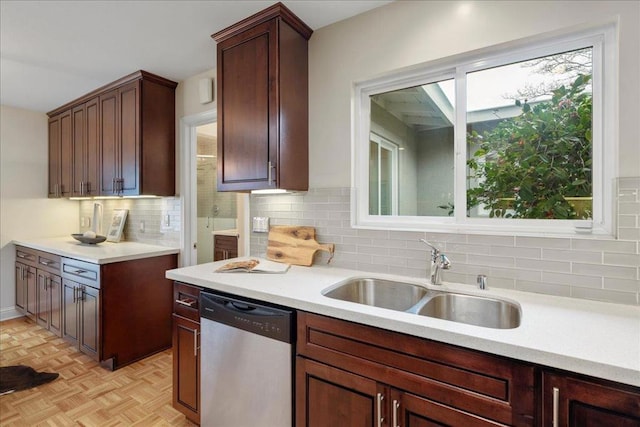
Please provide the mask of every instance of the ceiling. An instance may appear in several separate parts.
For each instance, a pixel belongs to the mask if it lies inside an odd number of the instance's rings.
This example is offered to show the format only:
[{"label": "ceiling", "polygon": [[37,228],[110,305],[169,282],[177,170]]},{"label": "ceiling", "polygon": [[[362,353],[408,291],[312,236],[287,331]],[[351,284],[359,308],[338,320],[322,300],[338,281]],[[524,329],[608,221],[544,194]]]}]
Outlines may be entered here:
[{"label": "ceiling", "polygon": [[[0,104],[43,112],[49,111],[101,86],[137,70],[142,69],[179,82],[196,74],[215,68],[215,43],[210,35],[276,3],[272,1],[235,0],[231,1],[131,1],[125,0],[68,1],[52,0],[46,1],[0,0]],[[389,3],[393,0],[286,0],[282,2],[314,30]]]}]

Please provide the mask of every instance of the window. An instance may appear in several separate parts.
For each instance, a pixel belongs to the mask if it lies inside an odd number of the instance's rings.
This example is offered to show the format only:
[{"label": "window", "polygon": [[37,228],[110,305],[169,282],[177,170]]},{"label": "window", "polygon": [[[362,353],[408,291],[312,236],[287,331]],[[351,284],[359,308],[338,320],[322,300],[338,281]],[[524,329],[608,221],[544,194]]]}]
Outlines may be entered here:
[{"label": "window", "polygon": [[612,195],[609,187],[615,174],[615,65],[614,32],[612,28],[601,28],[550,40],[516,43],[507,49],[489,49],[423,65],[355,85],[353,158],[354,182],[352,221],[354,227],[450,231],[455,230],[539,233],[569,233],[579,232],[612,234]]}]

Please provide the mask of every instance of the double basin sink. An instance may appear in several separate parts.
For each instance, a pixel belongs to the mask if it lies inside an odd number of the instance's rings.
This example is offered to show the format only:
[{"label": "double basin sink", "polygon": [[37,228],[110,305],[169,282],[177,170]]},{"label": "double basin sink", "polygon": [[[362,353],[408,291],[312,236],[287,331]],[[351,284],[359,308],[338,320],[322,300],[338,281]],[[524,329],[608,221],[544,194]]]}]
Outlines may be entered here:
[{"label": "double basin sink", "polygon": [[441,319],[495,329],[511,329],[516,328],[520,325],[521,317],[521,310],[519,304],[499,299],[430,289],[414,284],[374,278],[356,278],[331,287],[322,292],[324,296],[335,299]]}]

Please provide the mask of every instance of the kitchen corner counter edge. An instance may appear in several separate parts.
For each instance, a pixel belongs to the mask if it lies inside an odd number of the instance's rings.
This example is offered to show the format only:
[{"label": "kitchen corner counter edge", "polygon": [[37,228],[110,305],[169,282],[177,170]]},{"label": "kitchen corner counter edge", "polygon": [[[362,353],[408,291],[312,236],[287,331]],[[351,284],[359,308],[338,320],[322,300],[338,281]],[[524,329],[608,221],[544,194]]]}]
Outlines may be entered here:
[{"label": "kitchen corner counter edge", "polygon": [[96,245],[83,244],[70,237],[62,237],[39,239],[17,239],[12,241],[13,245],[21,246],[87,262],[95,264],[105,264],[147,258],[173,254],[177,254],[180,252],[179,248],[161,246],[135,242],[124,241],[116,243],[106,241]]},{"label": "kitchen corner counter edge", "polygon": [[229,260],[174,269],[166,272],[166,278],[201,287],[282,305],[297,309],[464,347],[634,386],[640,386],[640,307],[552,296],[495,288],[480,290],[468,285],[447,283],[435,289],[507,299],[518,302],[522,309],[522,323],[516,329],[491,329],[332,299],[322,295],[323,290],[347,279],[357,277],[376,277],[416,284],[431,288],[425,280],[385,274],[370,273],[327,266],[300,267],[292,266],[286,274],[233,273],[215,273],[215,269]]}]

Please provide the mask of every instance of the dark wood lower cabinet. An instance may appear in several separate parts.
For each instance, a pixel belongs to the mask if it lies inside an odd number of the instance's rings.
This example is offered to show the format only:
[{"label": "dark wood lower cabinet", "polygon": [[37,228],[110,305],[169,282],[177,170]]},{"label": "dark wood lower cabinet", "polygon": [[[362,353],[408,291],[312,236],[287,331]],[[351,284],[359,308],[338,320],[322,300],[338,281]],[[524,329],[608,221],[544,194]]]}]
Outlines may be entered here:
[{"label": "dark wood lower cabinet", "polygon": [[296,374],[296,426],[301,427],[365,426],[386,427],[424,427],[447,426],[477,427],[500,426],[585,427],[640,427],[640,388],[587,377],[532,364],[363,325],[298,311]]},{"label": "dark wood lower cabinet", "polygon": [[[529,364],[420,338],[304,312],[298,312],[297,373],[297,425],[318,427],[339,425],[390,426],[396,420],[395,426],[535,426],[535,367]],[[335,423],[343,417],[353,419],[353,423]]]},{"label": "dark wood lower cabinet", "polygon": [[594,382],[558,373],[544,372],[542,378],[542,408],[543,426],[570,427],[640,427],[640,392],[637,388],[620,386],[603,382]]},{"label": "dark wood lower cabinet", "polygon": [[200,288],[179,282],[174,282],[173,289],[173,407],[181,412],[190,420],[195,423],[200,423],[200,386],[201,362],[200,355],[200,317],[199,304]]},{"label": "dark wood lower cabinet", "polygon": [[173,319],[173,406],[182,412],[193,422],[200,423],[200,354],[199,343],[200,323],[182,317],[174,314]]}]

